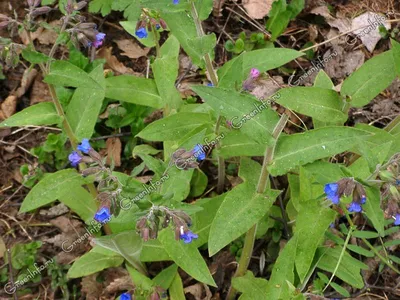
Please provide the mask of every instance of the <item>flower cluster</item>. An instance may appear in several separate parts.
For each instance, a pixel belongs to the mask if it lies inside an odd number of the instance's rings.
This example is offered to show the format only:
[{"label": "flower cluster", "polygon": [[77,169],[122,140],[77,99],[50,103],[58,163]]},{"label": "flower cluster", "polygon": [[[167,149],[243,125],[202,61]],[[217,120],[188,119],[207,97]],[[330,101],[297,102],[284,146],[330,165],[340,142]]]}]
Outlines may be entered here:
[{"label": "flower cluster", "polygon": [[351,195],[353,196],[353,200],[348,207],[348,212],[354,212],[358,213],[362,211],[362,205],[366,203],[366,199],[365,190],[363,186],[352,178],[343,178],[337,182],[325,184],[324,191],[328,199],[332,201],[332,203],[338,205],[342,196],[346,197]]},{"label": "flower cluster", "polygon": [[181,148],[175,151],[172,155],[172,160],[175,164],[178,169],[185,170],[186,170],[199,167],[199,162],[204,160],[206,157],[206,152],[204,148],[201,144],[196,144],[192,150],[188,151],[184,150],[186,149]]},{"label": "flower cluster", "polygon": [[143,19],[138,22],[137,22],[135,34],[140,39],[147,38],[148,36],[148,31],[152,31],[154,27],[157,31],[158,30],[162,27],[163,29],[167,29],[167,25],[163,19],[159,19],[159,21],[158,21],[154,18],[150,18],[146,16]]},{"label": "flower cluster", "polygon": [[178,210],[172,210],[166,207],[162,206],[153,206],[150,211],[147,215],[139,219],[137,223],[136,228],[145,242],[151,239],[156,239],[158,235],[158,231],[163,228],[167,228],[171,223],[175,231],[175,239],[177,240],[181,239],[187,244],[198,238],[198,235],[190,231],[189,228],[191,225],[191,219],[185,212]]},{"label": "flower cluster", "polygon": [[252,68],[249,73],[248,78],[244,81],[242,86],[244,91],[251,91],[255,88],[255,84],[258,79],[259,79],[261,74],[259,70],[255,68]]},{"label": "flower cluster", "polygon": [[77,147],[77,151],[73,151],[68,157],[72,166],[76,167],[78,164],[82,163],[91,164],[88,168],[82,169],[81,174],[85,177],[91,175],[95,175],[95,179],[98,183],[97,190],[98,192],[97,199],[100,203],[100,206],[94,216],[94,220],[103,224],[107,223],[110,219],[112,214],[118,215],[119,211],[119,207],[117,203],[120,197],[122,190],[122,186],[117,177],[112,175],[112,170],[105,166],[105,161],[98,152],[95,151],[90,144],[88,139],[83,139],[81,143]]},{"label": "flower cluster", "polygon": [[78,40],[84,47],[91,47],[98,48],[102,46],[104,42],[106,35],[106,34],[98,31],[97,29],[97,25],[94,23],[80,23],[71,31],[75,32]]}]

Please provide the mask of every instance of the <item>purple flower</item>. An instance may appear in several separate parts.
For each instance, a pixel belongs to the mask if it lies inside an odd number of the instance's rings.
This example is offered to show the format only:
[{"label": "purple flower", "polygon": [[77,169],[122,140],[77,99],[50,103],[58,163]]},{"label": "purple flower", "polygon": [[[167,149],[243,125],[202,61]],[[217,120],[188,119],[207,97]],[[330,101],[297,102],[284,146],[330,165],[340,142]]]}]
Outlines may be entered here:
[{"label": "purple flower", "polygon": [[361,198],[360,202],[361,204],[365,204],[367,199],[366,200],[366,196],[364,194]]},{"label": "purple flower", "polygon": [[173,4],[175,5],[179,4],[179,0],[173,0]]},{"label": "purple flower", "polygon": [[212,84],[211,82],[206,85],[209,87],[214,87],[213,82]]},{"label": "purple flower", "polygon": [[88,139],[83,139],[82,141],[77,147],[78,150],[86,154],[90,153],[89,152],[92,148],[90,144]]},{"label": "purple flower", "polygon": [[257,79],[260,75],[260,71],[258,69],[254,68],[252,68],[250,72],[250,75],[252,79]]},{"label": "purple flower", "polygon": [[352,203],[351,201],[349,208],[348,206],[348,211],[350,212],[354,212],[358,213],[362,211],[362,209],[361,204],[353,201]]},{"label": "purple flower", "polygon": [[340,199],[338,192],[338,184],[336,183],[329,183],[324,186],[324,191],[326,194],[328,199],[332,201],[333,204],[339,204],[339,197]]},{"label": "purple flower", "polygon": [[104,33],[98,32],[100,33],[96,34],[95,41],[94,40],[93,45],[96,48],[100,48],[98,47],[102,46],[103,42],[105,38],[106,34]]},{"label": "purple flower", "polygon": [[400,225],[400,214],[399,213],[393,218],[395,219],[394,224],[395,225],[397,226]]},{"label": "purple flower", "polygon": [[199,161],[201,161],[205,159],[206,157],[206,155],[200,144],[197,144],[192,151],[194,154],[195,158]]},{"label": "purple flower", "polygon": [[130,293],[124,293],[120,295],[120,300],[130,300],[132,299]]},{"label": "purple flower", "polygon": [[82,156],[80,155],[75,151],[74,151],[70,154],[69,154],[68,158],[72,166],[75,167],[81,162]]},{"label": "purple flower", "polygon": [[141,38],[146,38],[148,35],[146,28],[142,27],[138,29],[138,31],[137,29],[135,33],[138,38],[143,39]]},{"label": "purple flower", "polygon": [[335,223],[333,221],[329,226],[330,228],[334,228],[335,227]]},{"label": "purple flower", "polygon": [[396,179],[395,185],[399,186],[400,184],[400,179]]},{"label": "purple flower", "polygon": [[100,223],[107,223],[109,220],[111,216],[110,210],[108,207],[104,206],[97,211],[94,217],[94,221],[95,220]]},{"label": "purple flower", "polygon": [[183,240],[185,244],[187,244],[191,243],[193,239],[197,239],[199,235],[195,234],[189,230],[189,231],[186,232],[181,234],[179,238]]}]

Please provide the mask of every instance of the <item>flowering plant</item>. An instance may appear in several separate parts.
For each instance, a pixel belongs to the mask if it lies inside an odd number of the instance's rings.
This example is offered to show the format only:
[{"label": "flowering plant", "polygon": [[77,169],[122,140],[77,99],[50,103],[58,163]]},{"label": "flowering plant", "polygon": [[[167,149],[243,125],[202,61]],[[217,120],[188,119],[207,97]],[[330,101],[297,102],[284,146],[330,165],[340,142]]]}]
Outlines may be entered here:
[{"label": "flowering plant", "polygon": [[[46,175],[30,191],[21,205],[20,213],[27,213],[60,200],[87,224],[94,220],[103,227],[103,236],[94,238],[91,250],[75,261],[68,272],[69,278],[81,278],[125,263],[136,289],[120,290],[120,299],[131,299],[132,295],[158,299],[167,293],[173,299],[184,299],[180,268],[194,280],[215,287],[224,281],[208,268],[202,249],[212,257],[229,246],[238,259],[229,290],[223,291],[230,300],[239,292],[249,299],[304,299],[309,294],[323,295],[327,287],[347,297],[350,289],[362,289],[364,285],[361,270],[369,267],[358,260],[358,255],[377,257],[384,269],[399,274],[398,262],[378,241],[387,237],[389,228],[400,225],[400,145],[399,116],[384,130],[369,125],[345,126],[350,108],[366,105],[399,75],[393,66],[400,56],[399,43],[392,41],[393,48],[371,59],[342,83],[340,92],[333,89],[333,83],[325,72],[319,72],[313,87],[282,87],[273,95],[257,98],[255,91],[269,76],[268,72],[302,56],[303,52],[282,48],[267,48],[242,53],[215,70],[212,58],[217,36],[204,33],[201,21],[207,18],[212,8],[212,1],[109,1],[97,0],[90,2],[89,10],[108,14],[111,10],[124,11],[132,35],[156,50],[150,66],[152,75],[144,78],[133,75],[115,75],[104,71],[104,61],[96,58],[96,50],[108,43],[106,34],[80,14],[87,2],[68,0],[63,8],[59,38],[49,54],[40,53],[31,39],[29,46],[18,45],[9,41],[1,54],[12,67],[21,53],[24,60],[42,72],[53,102],[43,102],[27,108],[0,123],[0,127],[56,125],[68,138],[68,167]],[[130,153],[125,165],[116,166],[110,151],[105,151],[97,120],[110,102],[129,111],[143,110],[143,119],[159,114],[150,124],[134,127],[131,120],[115,127],[129,129],[124,153]],[[181,46],[197,67],[207,71],[208,79],[192,88],[198,98],[196,103],[186,104],[176,87]],[[7,17],[3,27],[22,26],[29,36],[40,24],[36,17],[52,12],[51,6],[40,6],[40,1],[28,1],[29,11],[24,23]],[[256,238],[270,255],[266,261],[264,250],[259,254],[269,279],[255,277],[248,269]],[[286,129],[293,111],[310,117],[310,129],[304,124],[295,134]],[[380,64],[384,64],[388,76],[370,80],[367,87],[363,79]],[[173,261],[156,276],[147,270],[146,262]],[[68,60],[57,59],[57,48],[66,44],[70,50]],[[110,115],[103,125],[118,123]],[[139,174],[152,174],[143,182],[137,178]],[[283,250],[278,254],[279,240],[285,240]],[[73,95],[62,101],[66,94]],[[80,50],[88,52],[88,58]]]}]

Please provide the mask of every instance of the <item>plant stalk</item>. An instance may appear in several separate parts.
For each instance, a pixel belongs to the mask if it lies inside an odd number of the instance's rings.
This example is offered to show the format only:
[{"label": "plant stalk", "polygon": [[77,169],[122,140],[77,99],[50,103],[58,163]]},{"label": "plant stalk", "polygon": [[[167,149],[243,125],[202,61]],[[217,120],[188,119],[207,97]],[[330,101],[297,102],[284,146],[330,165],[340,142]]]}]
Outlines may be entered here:
[{"label": "plant stalk", "polygon": [[[260,194],[264,193],[267,187],[268,182],[269,174],[267,167],[272,162],[273,156],[275,149],[276,142],[284,128],[289,117],[285,114],[283,114],[280,119],[273,131],[272,135],[274,139],[274,144],[271,146],[266,148],[260,176],[259,179],[256,192]],[[252,254],[254,246],[256,232],[257,230],[257,224],[253,225],[247,233],[246,233],[244,245],[241,256],[239,261],[239,265],[234,275],[234,278],[237,277],[243,276],[247,270]],[[226,299],[233,300],[236,294],[236,290],[231,286]]]},{"label": "plant stalk", "polygon": [[[225,161],[222,156],[218,156],[217,160],[218,162],[218,174],[217,193],[222,193],[224,189],[225,181]],[[211,81],[214,86],[218,86],[218,80],[217,75],[213,67],[212,61],[209,53],[204,54],[204,59],[207,71],[210,77]],[[196,28],[199,37],[203,37],[205,35],[202,26],[195,4],[192,0],[191,3],[191,12]],[[222,117],[218,116],[214,132],[216,136],[219,136],[220,130],[220,126],[222,121]],[[219,140],[216,144],[216,149],[219,150],[220,148],[220,144]]]}]

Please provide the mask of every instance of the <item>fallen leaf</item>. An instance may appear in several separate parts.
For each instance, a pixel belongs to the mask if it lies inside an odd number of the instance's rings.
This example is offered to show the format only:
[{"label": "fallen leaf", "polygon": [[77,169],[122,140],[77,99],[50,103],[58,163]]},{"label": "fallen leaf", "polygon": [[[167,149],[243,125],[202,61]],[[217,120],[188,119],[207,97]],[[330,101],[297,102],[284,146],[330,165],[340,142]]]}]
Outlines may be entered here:
[{"label": "fallen leaf", "polygon": [[3,239],[2,238],[1,236],[0,239],[0,258],[4,257],[4,254],[6,250],[6,246]]},{"label": "fallen leaf", "polygon": [[117,58],[111,54],[112,52],[112,47],[107,48],[103,46],[98,53],[98,57],[100,58],[104,58],[106,61],[106,67],[110,68],[115,72],[122,74],[140,75],[141,74],[135,72],[130,68],[125,67],[121,62],[119,62]]},{"label": "fallen leaf", "polygon": [[[54,30],[45,29],[41,34],[39,34],[37,38],[40,43],[40,44],[47,45],[52,45],[56,42],[58,35]],[[55,20],[51,22],[50,21],[49,25],[57,28],[61,27],[61,20]]]},{"label": "fallen leaf", "polygon": [[141,48],[138,44],[133,41],[133,39],[126,39],[122,40],[119,40],[115,41],[115,42],[120,50],[124,51],[124,52],[120,54],[128,57],[134,59],[141,57],[146,56],[150,50],[150,48]]},{"label": "fallen leaf", "polygon": [[40,210],[39,214],[42,215],[49,217],[57,217],[66,213],[69,212],[69,209],[65,204],[61,203],[59,204],[54,206],[49,209],[46,209]]},{"label": "fallen leaf", "polygon": [[99,116],[100,119],[106,119],[110,116],[109,115],[110,110],[119,106],[121,105],[119,104],[114,103],[109,105],[108,105],[105,111],[101,114]]},{"label": "fallen leaf", "polygon": [[212,298],[212,294],[208,286],[204,284],[198,283],[194,284],[194,285],[184,288],[184,293],[187,294],[189,293],[190,294],[194,296],[196,300],[209,300]]},{"label": "fallen leaf", "polygon": [[252,90],[251,94],[253,94],[256,98],[266,100],[278,91],[284,83],[282,77],[278,76],[274,76],[273,78],[263,79],[258,80],[255,84],[255,88]]},{"label": "fallen leaf", "polygon": [[103,289],[103,285],[101,282],[97,281],[97,274],[93,274],[83,278],[81,283],[82,287],[81,292],[86,295],[85,299],[90,300],[95,300],[99,299]]},{"label": "fallen leaf", "polygon": [[110,138],[106,140],[107,157],[107,161],[106,161],[108,165],[114,164],[114,166],[121,166],[121,154],[122,146],[121,142],[119,138]]},{"label": "fallen leaf", "polygon": [[43,78],[42,75],[38,75],[35,79],[32,86],[30,96],[30,105],[31,105],[42,102],[51,102],[52,100],[48,86],[48,85],[43,82]]},{"label": "fallen leaf", "polygon": [[17,101],[18,98],[14,95],[9,95],[0,106],[0,120],[3,120],[8,118],[15,113],[16,109]]},{"label": "fallen leaf", "polygon": [[265,17],[269,12],[271,10],[272,4],[274,0],[246,0],[242,3],[247,12],[250,17],[256,19],[261,19]]},{"label": "fallen leaf", "polygon": [[[25,32],[25,29],[19,33],[20,38],[24,45],[26,45],[30,44],[30,41],[26,31]],[[36,40],[42,33],[44,28],[40,27],[35,31],[30,33],[30,37],[32,41]]]},{"label": "fallen leaf", "polygon": [[16,90],[15,95],[19,98],[25,94],[32,84],[38,73],[36,69],[28,69],[30,68],[26,69],[23,75],[21,82],[21,86]]},{"label": "fallen leaf", "polygon": [[352,29],[363,28],[354,31],[354,33],[357,37],[361,39],[362,42],[371,53],[372,53],[376,45],[382,37],[379,32],[379,27],[383,25],[388,31],[391,27],[390,23],[386,22],[386,17],[375,13],[367,12],[357,17],[352,20]]}]

